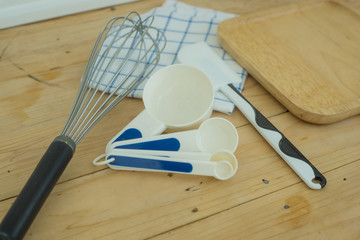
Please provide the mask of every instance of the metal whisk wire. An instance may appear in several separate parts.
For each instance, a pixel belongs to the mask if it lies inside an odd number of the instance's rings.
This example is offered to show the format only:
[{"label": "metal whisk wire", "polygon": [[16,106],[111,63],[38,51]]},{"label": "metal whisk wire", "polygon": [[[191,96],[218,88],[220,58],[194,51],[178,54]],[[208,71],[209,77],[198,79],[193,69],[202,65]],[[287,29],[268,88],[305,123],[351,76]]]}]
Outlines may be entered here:
[{"label": "metal whisk wire", "polygon": [[[143,20],[136,12],[132,12],[125,17],[120,17],[110,20],[98,37],[89,59],[76,100],[67,122],[61,134],[70,137],[77,145],[93,126],[113,107],[131,92],[154,70],[160,58],[160,54],[164,49],[166,41],[164,34],[157,29],[151,26],[154,19],[152,15]],[[120,57],[122,60],[120,65],[116,66],[116,72],[110,72],[115,66]],[[102,90],[99,96],[96,99],[97,91]],[[117,46],[114,53],[113,47],[116,42]],[[137,18],[130,18],[133,14]],[[122,21],[120,25],[115,25],[120,21]],[[159,42],[164,43],[159,47]],[[110,94],[105,96],[106,92]],[[112,76],[108,79],[108,75]]]}]

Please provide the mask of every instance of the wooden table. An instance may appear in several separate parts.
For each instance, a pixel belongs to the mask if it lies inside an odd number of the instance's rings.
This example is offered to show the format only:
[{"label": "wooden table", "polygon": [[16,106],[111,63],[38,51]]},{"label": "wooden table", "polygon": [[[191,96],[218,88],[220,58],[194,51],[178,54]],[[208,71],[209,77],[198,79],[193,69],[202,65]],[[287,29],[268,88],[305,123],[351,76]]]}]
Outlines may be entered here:
[{"label": "wooden table", "polygon": [[[26,239],[150,239],[154,240],[165,239],[360,239],[360,115],[337,123],[328,125],[315,125],[297,119],[264,90],[253,78],[248,77],[243,94],[293,142],[327,178],[329,184],[323,189],[318,191],[309,189],[263,139],[237,109],[230,117],[215,111],[214,116],[224,117],[234,123],[240,136],[238,148],[235,153],[239,163],[238,173],[228,181],[220,181],[210,177],[192,176],[177,174],[115,171],[107,168],[93,166],[92,160],[103,152],[107,142],[143,109],[142,100],[125,99],[94,128],[79,145],[74,157],[26,235]],[[71,109],[86,63],[95,39],[106,21],[114,16],[123,15],[133,9],[142,13],[162,4],[164,0],[147,0],[12,28],[0,31],[0,215],[1,220],[26,181],[52,139],[60,133]],[[293,0],[271,1],[221,1],[187,0],[183,2],[204,7],[241,14],[291,2]],[[360,6],[357,1],[353,0],[355,8]]]}]

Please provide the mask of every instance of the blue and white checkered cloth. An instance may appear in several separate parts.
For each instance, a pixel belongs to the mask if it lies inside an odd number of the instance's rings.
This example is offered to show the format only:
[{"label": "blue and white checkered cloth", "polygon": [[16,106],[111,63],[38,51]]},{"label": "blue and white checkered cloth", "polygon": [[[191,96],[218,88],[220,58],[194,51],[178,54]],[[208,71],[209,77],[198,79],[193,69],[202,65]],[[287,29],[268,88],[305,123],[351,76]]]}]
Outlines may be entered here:
[{"label": "blue and white checkered cloth", "polygon": [[[161,7],[155,8],[151,11],[141,15],[142,20],[151,15],[155,16],[152,26],[157,28],[163,32],[167,40],[166,46],[164,50],[161,54],[160,61],[155,69],[153,73],[161,68],[172,64],[177,63],[177,54],[180,49],[185,46],[191,44],[204,41],[228,64],[239,76],[239,80],[233,84],[241,91],[247,74],[247,72],[232,59],[220,46],[217,40],[217,28],[219,23],[229,18],[237,17],[236,15],[217,11],[210,9],[201,8],[192,6],[173,0],[167,0]],[[215,95],[214,110],[229,114],[233,113],[234,104],[227,99],[222,93],[218,92]],[[138,98],[142,98],[143,88],[147,79],[142,83],[128,96]],[[113,47],[117,48],[116,43]]]}]

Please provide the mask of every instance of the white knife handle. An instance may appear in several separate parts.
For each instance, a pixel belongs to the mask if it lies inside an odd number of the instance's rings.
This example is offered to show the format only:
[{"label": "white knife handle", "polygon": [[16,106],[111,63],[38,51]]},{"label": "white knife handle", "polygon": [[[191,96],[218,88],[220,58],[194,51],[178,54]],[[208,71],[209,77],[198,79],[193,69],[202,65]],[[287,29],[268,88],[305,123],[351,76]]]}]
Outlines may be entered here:
[{"label": "white knife handle", "polygon": [[326,179],[296,147],[268,120],[231,84],[223,85],[220,89],[237,107],[252,124],[257,130],[296,173],[311,189],[322,189],[326,184]]}]

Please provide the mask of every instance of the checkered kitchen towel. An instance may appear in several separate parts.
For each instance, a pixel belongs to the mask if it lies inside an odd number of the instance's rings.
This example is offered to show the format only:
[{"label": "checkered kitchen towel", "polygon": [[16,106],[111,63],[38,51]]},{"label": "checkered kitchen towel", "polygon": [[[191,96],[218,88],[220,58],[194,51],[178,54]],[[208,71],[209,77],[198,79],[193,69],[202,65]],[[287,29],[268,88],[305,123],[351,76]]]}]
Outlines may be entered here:
[{"label": "checkered kitchen towel", "polygon": [[[168,0],[160,7],[156,8],[149,12],[141,15],[142,20],[151,15],[155,16],[152,26],[157,28],[164,32],[167,41],[166,46],[160,57],[160,61],[155,69],[152,73],[163,67],[177,63],[177,53],[184,46],[198,42],[204,41],[220,55],[225,61],[239,76],[239,81],[233,84],[241,91],[247,74],[247,72],[237,64],[220,46],[217,40],[217,28],[219,23],[229,18],[236,17],[236,15],[217,11],[210,9],[201,8],[192,6],[173,0]],[[218,92],[215,94],[214,109],[227,114],[231,114],[234,108],[234,104],[229,101],[222,93]],[[143,88],[147,79],[142,83],[128,96],[138,98],[142,98]],[[118,47],[115,42],[114,48]]]}]

